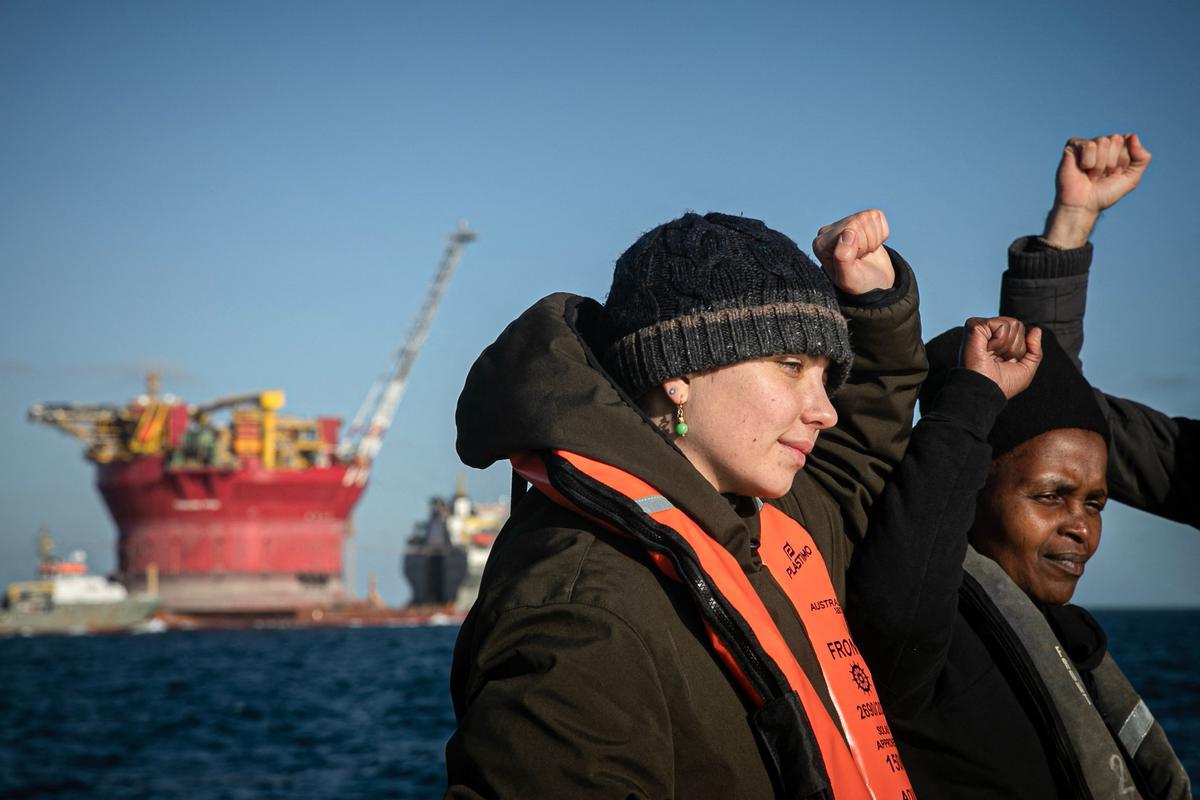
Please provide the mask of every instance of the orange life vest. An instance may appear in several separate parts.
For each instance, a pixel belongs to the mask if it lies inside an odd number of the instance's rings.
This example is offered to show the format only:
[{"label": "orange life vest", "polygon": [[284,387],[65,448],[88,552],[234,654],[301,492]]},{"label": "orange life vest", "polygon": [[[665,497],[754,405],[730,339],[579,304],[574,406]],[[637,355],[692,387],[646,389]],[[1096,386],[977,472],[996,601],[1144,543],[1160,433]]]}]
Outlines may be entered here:
[{"label": "orange life vest", "polygon": [[881,708],[872,677],[848,631],[823,560],[810,535],[799,524],[771,506],[762,507],[759,556],[785,592],[808,633],[842,726],[838,728],[735,558],[651,485],[616,467],[568,451],[556,450],[511,455],[512,468],[550,499],[644,545],[657,567],[692,590],[714,651],[755,710],[750,719],[782,795],[792,797],[861,798],[865,800],[911,800],[915,797]]}]

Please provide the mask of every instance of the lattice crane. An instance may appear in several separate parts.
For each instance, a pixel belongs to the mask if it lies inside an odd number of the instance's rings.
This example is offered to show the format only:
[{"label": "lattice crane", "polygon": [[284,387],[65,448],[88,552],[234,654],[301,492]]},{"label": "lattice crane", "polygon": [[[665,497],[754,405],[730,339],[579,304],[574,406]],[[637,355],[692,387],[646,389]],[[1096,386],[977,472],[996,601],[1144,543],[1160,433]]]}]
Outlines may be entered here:
[{"label": "lattice crane", "polygon": [[338,455],[342,460],[352,463],[343,480],[344,485],[365,484],[371,466],[381,447],[383,437],[391,425],[406,386],[409,374],[426,336],[446,288],[460,259],[464,245],[476,240],[477,236],[463,221],[449,239],[443,256],[426,297],[403,344],[395,353],[386,371],[382,373],[368,391],[362,404],[339,444]]}]

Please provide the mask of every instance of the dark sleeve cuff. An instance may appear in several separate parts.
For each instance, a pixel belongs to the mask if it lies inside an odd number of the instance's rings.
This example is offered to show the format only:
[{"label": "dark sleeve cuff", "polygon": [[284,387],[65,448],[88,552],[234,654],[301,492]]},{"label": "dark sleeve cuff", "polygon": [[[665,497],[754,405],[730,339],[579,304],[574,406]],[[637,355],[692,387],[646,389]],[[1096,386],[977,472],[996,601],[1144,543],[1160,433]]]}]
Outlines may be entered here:
[{"label": "dark sleeve cuff", "polygon": [[1086,274],[1089,270],[1093,252],[1093,247],[1090,241],[1080,248],[1064,250],[1053,247],[1040,237],[1029,236],[1016,239],[1010,246],[1008,253],[1008,272],[1014,278],[1055,278]]},{"label": "dark sleeve cuff", "polygon": [[921,421],[936,421],[950,423],[968,431],[981,441],[986,441],[998,415],[1006,405],[1007,399],[994,381],[969,369],[957,367],[949,372],[946,382],[939,391],[927,412],[922,414]]},{"label": "dark sleeve cuff", "polygon": [[892,288],[878,289],[872,290],[859,295],[849,294],[838,290],[837,294],[840,305],[858,308],[878,308],[887,306],[904,297],[908,292],[913,278],[911,268],[897,252],[885,246],[891,260],[896,275]]}]

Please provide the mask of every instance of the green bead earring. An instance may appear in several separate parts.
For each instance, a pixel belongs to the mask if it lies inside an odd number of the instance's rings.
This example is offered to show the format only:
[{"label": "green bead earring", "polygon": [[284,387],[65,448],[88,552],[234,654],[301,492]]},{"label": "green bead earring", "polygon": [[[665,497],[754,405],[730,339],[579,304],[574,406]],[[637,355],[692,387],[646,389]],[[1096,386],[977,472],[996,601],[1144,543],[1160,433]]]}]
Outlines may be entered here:
[{"label": "green bead earring", "polygon": [[676,404],[676,423],[674,426],[674,431],[678,436],[683,437],[687,435],[689,427],[686,423],[684,416],[683,403]]}]

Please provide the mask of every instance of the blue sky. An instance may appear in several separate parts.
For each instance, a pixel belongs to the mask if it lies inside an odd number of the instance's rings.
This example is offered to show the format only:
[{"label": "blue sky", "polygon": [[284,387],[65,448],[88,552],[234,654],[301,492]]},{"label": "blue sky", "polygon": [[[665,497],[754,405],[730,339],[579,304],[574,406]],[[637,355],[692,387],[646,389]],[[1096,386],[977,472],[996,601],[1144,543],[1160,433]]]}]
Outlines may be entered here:
[{"label": "blue sky", "polygon": [[[1155,157],[1146,180],[1098,225],[1084,360],[1093,383],[1179,415],[1200,416],[1195,326],[1197,225],[1200,6],[1193,3],[856,3],[291,3],[21,2],[0,4],[0,522],[0,583],[25,577],[34,566],[34,532],[46,523],[63,547],[86,547],[96,570],[112,568],[114,531],[75,441],[25,420],[28,405],[42,400],[123,401],[139,393],[147,366],[161,370],[166,389],[195,402],[255,388],[283,388],[290,413],[350,415],[410,324],[449,232],[464,218],[479,232],[450,287],[356,517],[354,548],[359,589],[375,573],[386,601],[402,603],[408,593],[397,569],[403,542],[431,495],[448,493],[462,471],[478,500],[507,492],[507,470],[466,471],[454,455],[453,407],[471,361],[515,315],[548,291],[604,295],[615,257],[643,231],[686,210],[745,213],[788,233],[806,248],[818,226],[863,207],[887,211],[895,245],[918,270],[927,333],[994,309],[1008,241],[1041,230],[1060,146],[1068,136],[1137,130]],[[1200,605],[1200,533],[1114,506],[1076,600],[1091,605]]]}]

